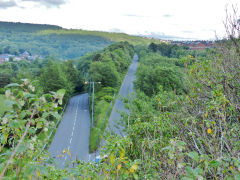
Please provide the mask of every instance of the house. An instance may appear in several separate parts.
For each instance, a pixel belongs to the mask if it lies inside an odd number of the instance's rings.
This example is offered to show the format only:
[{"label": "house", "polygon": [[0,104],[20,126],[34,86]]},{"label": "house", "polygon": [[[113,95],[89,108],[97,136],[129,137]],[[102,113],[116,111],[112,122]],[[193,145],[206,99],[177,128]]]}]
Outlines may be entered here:
[{"label": "house", "polygon": [[8,62],[10,57],[14,55],[6,54],[1,54],[0,57],[0,63]]},{"label": "house", "polygon": [[21,53],[19,57],[23,59],[26,58],[27,59],[30,55],[30,53],[26,51],[22,53],[22,55]]}]

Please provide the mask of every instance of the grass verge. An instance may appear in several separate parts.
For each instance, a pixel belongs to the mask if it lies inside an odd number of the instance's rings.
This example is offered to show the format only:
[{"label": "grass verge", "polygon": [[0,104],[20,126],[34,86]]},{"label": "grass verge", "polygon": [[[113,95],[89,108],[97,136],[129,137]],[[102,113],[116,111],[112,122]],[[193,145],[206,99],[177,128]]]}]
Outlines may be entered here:
[{"label": "grass verge", "polygon": [[[94,128],[91,129],[90,136],[90,140],[89,149],[90,153],[96,151],[99,145],[102,133],[103,133],[106,126],[108,122],[108,118],[110,114],[110,112],[109,108],[110,102],[106,102],[105,100],[100,100],[102,101],[98,101],[95,107],[94,127]],[[108,111],[109,109],[109,113]]]}]

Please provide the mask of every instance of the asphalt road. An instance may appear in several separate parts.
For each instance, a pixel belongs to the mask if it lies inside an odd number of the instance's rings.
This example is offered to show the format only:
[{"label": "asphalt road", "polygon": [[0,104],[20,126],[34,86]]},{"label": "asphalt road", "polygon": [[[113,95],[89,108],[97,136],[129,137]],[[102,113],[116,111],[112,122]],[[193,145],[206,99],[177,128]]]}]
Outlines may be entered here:
[{"label": "asphalt road", "polygon": [[[52,142],[49,149],[49,153],[56,159],[62,169],[67,161],[71,159],[72,160],[76,160],[75,159],[87,161],[89,156],[89,147],[90,125],[90,115],[88,107],[88,94],[77,95],[71,98],[68,105],[66,110],[56,132]],[[66,153],[62,157],[64,149]],[[67,151],[68,149],[71,155],[70,157]]]},{"label": "asphalt road", "polygon": [[133,83],[136,79],[135,73],[136,73],[138,62],[138,56],[135,54],[133,58],[132,64],[130,66],[124,80],[120,89],[118,97],[116,100],[112,110],[111,114],[109,118],[109,122],[107,130],[114,133],[118,135],[124,136],[124,125],[122,121],[121,120],[121,116],[120,112],[125,112],[129,113],[127,109],[124,107],[124,103],[121,101],[121,97],[129,98],[127,99],[130,100],[133,95],[132,93],[134,93],[134,85]]}]

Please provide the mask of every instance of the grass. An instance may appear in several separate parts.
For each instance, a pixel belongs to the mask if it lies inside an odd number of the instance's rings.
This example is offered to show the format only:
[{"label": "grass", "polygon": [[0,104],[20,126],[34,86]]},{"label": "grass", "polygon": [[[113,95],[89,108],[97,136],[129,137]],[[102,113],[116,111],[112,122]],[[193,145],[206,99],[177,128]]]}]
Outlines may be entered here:
[{"label": "grass", "polygon": [[90,153],[91,153],[97,150],[98,146],[99,145],[102,133],[103,133],[108,121],[108,118],[110,114],[110,110],[107,117],[106,116],[110,103],[105,101],[106,100],[100,100],[102,101],[98,101],[95,107],[94,120],[94,128],[91,129],[90,136],[90,140],[89,149]]},{"label": "grass", "polygon": [[4,101],[5,101],[5,95],[1,94],[0,95],[0,115],[4,114],[2,113],[9,110],[11,109],[6,105]]},{"label": "grass", "polygon": [[130,35],[123,33],[117,33],[98,31],[94,31],[78,30],[74,29],[68,30],[69,29],[52,30],[48,29],[50,30],[44,30],[37,33],[40,35],[59,34],[63,35],[64,34],[70,34],[83,35],[87,35],[98,36],[103,37],[111,41],[118,42],[124,41],[128,41],[130,44],[135,45],[149,44],[153,42],[154,43],[160,43],[160,41],[156,39],[150,39],[137,36]]}]

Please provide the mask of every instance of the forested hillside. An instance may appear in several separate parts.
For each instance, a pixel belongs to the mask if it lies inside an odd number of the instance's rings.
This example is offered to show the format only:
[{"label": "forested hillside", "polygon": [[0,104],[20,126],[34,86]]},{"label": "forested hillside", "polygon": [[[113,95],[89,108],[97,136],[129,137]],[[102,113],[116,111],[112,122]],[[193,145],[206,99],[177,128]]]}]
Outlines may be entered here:
[{"label": "forested hillside", "polygon": [[94,31],[74,30],[70,30],[64,29],[58,26],[17,23],[4,22],[0,22],[0,54],[5,53],[17,55],[26,51],[30,52],[31,54],[35,54],[43,56],[43,57],[52,55],[56,57],[61,60],[71,59],[75,59],[80,57],[90,52],[100,50],[111,44],[115,42],[126,41],[135,44],[149,43],[155,40],[150,40],[139,37],[127,35],[128,34],[114,33],[100,32]]}]

